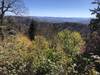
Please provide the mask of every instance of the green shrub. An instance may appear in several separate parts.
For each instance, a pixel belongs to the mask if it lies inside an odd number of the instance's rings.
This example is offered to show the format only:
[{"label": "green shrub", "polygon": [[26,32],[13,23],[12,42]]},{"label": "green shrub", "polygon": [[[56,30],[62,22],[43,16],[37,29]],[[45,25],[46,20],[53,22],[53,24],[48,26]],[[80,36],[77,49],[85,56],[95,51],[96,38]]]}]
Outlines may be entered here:
[{"label": "green shrub", "polygon": [[[60,32],[59,35],[59,40],[58,38],[53,40],[48,40],[42,36],[36,36],[34,40],[32,41],[31,41],[25,36],[21,34],[19,34],[15,36],[11,36],[7,38],[2,42],[0,44],[0,72],[4,73],[6,75],[59,75],[64,74],[62,75],[70,74],[74,74],[73,71],[74,71],[73,60],[72,56],[68,56],[71,55],[70,53],[65,53],[65,48],[67,51],[67,46],[71,52],[74,53],[75,51],[79,51],[80,48],[75,48],[78,47],[82,47],[80,46],[84,44],[79,44],[79,40],[81,43],[81,39],[79,35],[78,38],[80,39],[74,38],[79,34],[75,34],[74,31],[72,35],[71,33],[71,36],[66,38],[67,35],[68,37],[68,34],[64,34],[63,35],[64,37],[60,36],[62,35],[62,32]],[[73,41],[77,44],[78,44],[78,46],[74,47],[73,45]],[[67,41],[72,40],[72,41],[72,42],[68,43],[66,43]],[[65,45],[69,44],[71,48],[71,49],[68,46]],[[74,33],[74,37],[72,36]],[[70,39],[70,37],[71,37],[73,38]],[[71,31],[67,32],[69,33]],[[71,50],[72,48],[74,50]],[[68,55],[66,54],[70,54]]]},{"label": "green shrub", "polygon": [[26,72],[30,70],[26,67],[29,65],[30,61],[29,61],[31,57],[29,56],[30,54],[29,50],[30,51],[27,46],[23,43],[23,44],[19,41],[18,41],[16,36],[12,36],[10,37],[5,39],[0,46],[0,71],[6,75],[18,75],[26,73],[28,73]]},{"label": "green shrub", "polygon": [[68,30],[64,30],[64,31],[58,33],[58,36],[61,41],[61,42],[63,45],[63,47],[66,53],[69,54],[73,55],[81,52],[81,50],[85,43],[81,36],[79,32],[72,31]]},{"label": "green shrub", "polygon": [[33,42],[33,46],[34,44],[35,46],[32,51],[33,55],[32,53],[33,59],[33,67],[36,74],[36,75],[40,74],[41,75],[57,75],[63,72],[62,69],[63,68],[65,68],[62,66],[66,65],[67,57],[66,57],[64,52],[62,51],[61,51],[51,48],[49,43],[46,38],[45,38],[41,36],[37,36]]}]

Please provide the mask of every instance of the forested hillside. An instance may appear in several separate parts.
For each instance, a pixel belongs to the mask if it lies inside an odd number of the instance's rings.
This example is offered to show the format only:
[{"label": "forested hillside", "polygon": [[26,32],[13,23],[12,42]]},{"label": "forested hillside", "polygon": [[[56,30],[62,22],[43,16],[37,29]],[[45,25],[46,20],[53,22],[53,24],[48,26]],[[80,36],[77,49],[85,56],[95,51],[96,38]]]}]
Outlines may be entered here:
[{"label": "forested hillside", "polygon": [[[42,35],[49,36],[53,35],[53,32],[56,32],[57,33],[66,29],[69,30],[76,31],[80,32],[83,36],[86,36],[90,31],[87,24],[78,23],[74,22],[64,22],[58,23],[54,22],[56,23],[50,22],[45,21],[47,22],[45,22],[39,21],[31,17],[27,17],[13,16],[6,16],[5,18],[5,22],[9,24],[10,22],[11,27],[16,29],[13,29],[18,32],[24,33],[28,33],[28,30],[30,26],[32,20],[33,20],[37,23],[34,25],[36,30],[37,30],[36,33],[40,35],[41,34]],[[7,28],[9,28],[8,26]]]},{"label": "forested hillside", "polygon": [[[92,10],[90,10],[92,14],[94,14],[95,17],[87,19],[81,20],[83,19],[77,18],[76,20],[71,18],[70,19],[66,18],[55,17],[37,17],[33,18],[32,16],[25,16],[25,10],[28,11],[25,7],[22,0],[0,0],[0,75],[100,75],[100,1],[98,0],[93,0],[95,1],[91,3],[97,5],[97,7]],[[30,3],[31,0],[27,0],[26,3]],[[71,3],[70,2],[71,0],[67,2]],[[16,15],[14,17],[13,13],[14,14]],[[76,15],[78,14],[72,13]],[[80,13],[80,14],[84,16],[84,15]],[[23,16],[20,15],[24,14],[23,15]]]}]

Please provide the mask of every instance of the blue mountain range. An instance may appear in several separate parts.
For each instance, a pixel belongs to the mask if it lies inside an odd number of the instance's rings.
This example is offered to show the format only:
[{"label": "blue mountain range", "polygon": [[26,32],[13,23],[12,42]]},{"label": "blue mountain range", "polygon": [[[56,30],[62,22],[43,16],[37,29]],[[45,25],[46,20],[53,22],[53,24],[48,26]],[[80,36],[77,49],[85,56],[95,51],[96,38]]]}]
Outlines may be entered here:
[{"label": "blue mountain range", "polygon": [[32,18],[37,21],[44,22],[57,23],[70,22],[72,22],[84,24],[89,24],[91,19],[92,18],[73,18],[75,17],[71,18],[61,17],[45,17],[33,16]]}]

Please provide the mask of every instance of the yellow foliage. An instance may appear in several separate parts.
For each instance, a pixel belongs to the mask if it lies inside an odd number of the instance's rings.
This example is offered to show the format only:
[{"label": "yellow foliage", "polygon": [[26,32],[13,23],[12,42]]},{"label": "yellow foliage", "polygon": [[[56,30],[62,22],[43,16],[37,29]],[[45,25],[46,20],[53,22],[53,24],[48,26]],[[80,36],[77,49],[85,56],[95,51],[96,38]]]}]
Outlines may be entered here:
[{"label": "yellow foliage", "polygon": [[49,48],[49,44],[47,40],[45,40],[47,39],[42,36],[36,36],[34,42],[33,40],[33,45],[35,45],[35,48],[44,49],[45,49]]},{"label": "yellow foliage", "polygon": [[32,48],[33,44],[32,43],[28,38],[28,37],[22,34],[19,34],[15,36],[10,36],[5,39],[1,44],[0,42],[0,54],[1,52],[0,59],[0,64],[4,64],[8,62],[9,60],[9,62],[13,62],[19,60],[20,62],[19,58],[20,59],[26,60],[29,59],[29,55],[30,51]]},{"label": "yellow foliage", "polygon": [[17,41],[21,44],[25,45],[26,47],[31,48],[32,47],[32,43],[27,36],[26,36],[22,34],[18,34],[16,38],[16,42]]},{"label": "yellow foliage", "polygon": [[74,53],[79,53],[81,49],[84,45],[85,43],[81,36],[82,35],[78,32],[75,32],[74,30],[74,32],[69,30],[65,30],[59,33],[58,34],[59,39],[61,40],[63,45],[65,49],[68,49],[66,50],[68,54],[68,52],[71,53],[69,52]]},{"label": "yellow foliage", "polygon": [[[4,41],[4,45],[2,42],[2,45],[0,47],[0,62],[1,66],[3,63],[3,65],[8,64],[9,66],[9,64],[13,65],[16,69],[16,64],[21,64],[19,63],[23,64],[20,66],[25,66],[25,65],[27,66],[31,61],[31,67],[35,69],[36,70],[40,69],[41,68],[41,71],[42,70],[46,68],[47,69],[49,69],[53,71],[51,72],[56,72],[58,69],[58,74],[60,70],[61,72],[61,70],[66,68],[66,64],[68,64],[72,62],[72,59],[68,56],[66,54],[64,50],[62,45],[65,45],[60,41],[58,41],[60,40],[56,38],[50,42],[45,38],[42,36],[36,36],[35,39],[36,40],[30,41],[28,37],[22,34],[17,34],[16,36],[10,37]],[[62,33],[61,35],[63,38],[63,36],[65,37],[66,35]],[[63,41],[67,42],[66,40],[70,38],[68,38]],[[77,34],[75,34],[75,37],[79,35]],[[72,47],[73,43],[73,41],[71,44]],[[49,45],[51,45],[52,43],[53,47]],[[61,38],[62,40],[64,39],[62,38]],[[80,41],[79,39],[78,43]],[[69,39],[68,41],[70,42]],[[76,40],[78,40],[77,38]],[[41,67],[43,67],[42,69]],[[57,73],[56,75],[58,75]],[[74,36],[74,33],[73,34]],[[14,65],[13,64],[14,62]]]},{"label": "yellow foliage", "polygon": [[98,75],[94,67],[93,70],[92,68],[89,72],[89,75]]}]

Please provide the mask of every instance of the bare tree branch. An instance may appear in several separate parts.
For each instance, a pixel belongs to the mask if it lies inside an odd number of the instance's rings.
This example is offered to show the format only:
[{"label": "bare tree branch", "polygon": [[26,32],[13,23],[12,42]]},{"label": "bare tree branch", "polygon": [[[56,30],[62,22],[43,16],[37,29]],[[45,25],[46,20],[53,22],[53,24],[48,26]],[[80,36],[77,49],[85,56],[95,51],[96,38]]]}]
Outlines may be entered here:
[{"label": "bare tree branch", "polygon": [[0,14],[1,26],[3,22],[3,19],[5,15],[7,12],[14,13],[16,15],[17,15],[21,14],[25,12],[25,7],[22,0],[0,0]]},{"label": "bare tree branch", "polygon": [[[21,14],[25,12],[25,8],[22,0],[0,0],[0,25],[3,25],[4,17],[6,13],[11,12],[9,13],[14,13],[16,15]],[[2,39],[3,41],[4,37],[2,29],[1,30],[0,32],[2,33]]]}]

